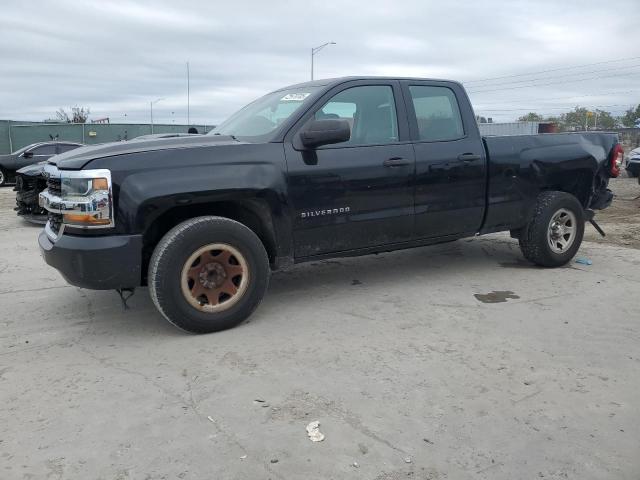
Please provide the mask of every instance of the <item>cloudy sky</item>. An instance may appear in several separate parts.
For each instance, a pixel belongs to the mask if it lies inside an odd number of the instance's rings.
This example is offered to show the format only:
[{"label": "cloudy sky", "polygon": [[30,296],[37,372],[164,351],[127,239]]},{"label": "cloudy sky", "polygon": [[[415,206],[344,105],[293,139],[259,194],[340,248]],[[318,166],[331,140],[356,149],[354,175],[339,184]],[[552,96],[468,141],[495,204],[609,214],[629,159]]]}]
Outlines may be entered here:
[{"label": "cloudy sky", "polygon": [[316,55],[316,78],[350,75],[380,75],[449,78],[464,81],[478,114],[508,121],[530,110],[554,115],[578,105],[620,113],[640,100],[640,0],[494,0],[300,1],[296,2],[223,0],[159,1],[3,0],[0,10],[0,119],[39,120],[53,117],[57,108],[78,105],[91,107],[91,118],[110,117],[112,122],[149,122],[149,101],[164,98],[154,106],[154,121],[168,123],[187,123],[186,61],[191,65],[191,122],[215,124],[254,98],[278,87],[310,79],[310,48],[331,41],[337,42]]}]

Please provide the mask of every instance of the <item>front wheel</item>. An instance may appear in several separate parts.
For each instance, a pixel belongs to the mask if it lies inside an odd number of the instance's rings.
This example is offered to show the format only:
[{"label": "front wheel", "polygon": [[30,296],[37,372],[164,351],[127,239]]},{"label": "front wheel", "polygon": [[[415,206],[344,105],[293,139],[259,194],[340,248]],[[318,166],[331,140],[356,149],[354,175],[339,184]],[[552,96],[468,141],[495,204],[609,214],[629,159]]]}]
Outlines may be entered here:
[{"label": "front wheel", "polygon": [[540,193],[533,216],[519,239],[520,248],[525,258],[534,263],[546,267],[558,267],[566,264],[575,256],[582,242],[585,224],[583,207],[574,195],[563,192],[552,191]]},{"label": "front wheel", "polygon": [[148,281],[150,293],[155,305],[167,320],[181,329],[194,333],[208,333],[233,327],[248,317],[260,303],[267,289],[270,273],[268,257],[263,244],[254,232],[241,223],[222,217],[207,216],[190,219],[176,226],[165,235],[154,250],[149,266]]},{"label": "front wheel", "polygon": [[0,168],[0,186],[3,186],[7,184],[8,180],[8,175],[6,171],[4,169]]}]

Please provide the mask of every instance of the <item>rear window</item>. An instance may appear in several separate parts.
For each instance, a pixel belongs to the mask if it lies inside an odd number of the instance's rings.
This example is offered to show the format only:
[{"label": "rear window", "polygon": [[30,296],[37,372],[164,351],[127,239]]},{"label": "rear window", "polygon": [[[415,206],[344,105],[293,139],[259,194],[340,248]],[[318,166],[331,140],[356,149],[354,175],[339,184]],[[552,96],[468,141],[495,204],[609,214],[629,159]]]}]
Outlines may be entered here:
[{"label": "rear window", "polygon": [[79,147],[79,145],[63,144],[58,145],[59,153],[63,153],[68,151],[73,150]]},{"label": "rear window", "polygon": [[56,153],[56,148],[55,144],[48,144],[50,145],[46,145],[34,148],[32,151],[34,155],[55,155]]},{"label": "rear window", "polygon": [[419,137],[420,141],[443,141],[459,139],[465,135],[459,108],[454,92],[446,87],[424,86],[410,86],[409,89],[415,111]]}]

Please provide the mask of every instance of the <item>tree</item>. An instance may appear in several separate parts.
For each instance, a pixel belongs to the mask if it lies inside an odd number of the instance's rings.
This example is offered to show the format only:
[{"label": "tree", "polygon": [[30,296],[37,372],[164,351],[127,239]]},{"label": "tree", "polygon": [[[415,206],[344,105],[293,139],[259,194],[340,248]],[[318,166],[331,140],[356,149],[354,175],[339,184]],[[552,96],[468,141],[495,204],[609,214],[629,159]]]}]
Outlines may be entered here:
[{"label": "tree", "polygon": [[525,121],[534,122],[540,122],[544,121],[544,120],[543,116],[534,112],[530,112],[518,118],[518,121],[525,122]]},{"label": "tree", "polygon": [[586,126],[589,121],[589,111],[585,108],[576,106],[573,111],[561,114],[560,120],[565,130],[585,130]]},{"label": "tree", "polygon": [[626,127],[634,127],[640,119],[640,103],[635,109],[632,107],[625,111],[625,114],[621,118],[622,124]]},{"label": "tree", "polygon": [[90,108],[82,107],[75,106],[70,109],[70,113],[61,108],[56,112],[56,116],[58,121],[66,123],[86,123],[90,112]]},{"label": "tree", "polygon": [[[598,109],[596,109],[594,113],[593,125],[600,129],[612,129],[616,127],[618,122],[609,112]],[[590,125],[592,125],[591,122],[592,119],[590,119]]]}]

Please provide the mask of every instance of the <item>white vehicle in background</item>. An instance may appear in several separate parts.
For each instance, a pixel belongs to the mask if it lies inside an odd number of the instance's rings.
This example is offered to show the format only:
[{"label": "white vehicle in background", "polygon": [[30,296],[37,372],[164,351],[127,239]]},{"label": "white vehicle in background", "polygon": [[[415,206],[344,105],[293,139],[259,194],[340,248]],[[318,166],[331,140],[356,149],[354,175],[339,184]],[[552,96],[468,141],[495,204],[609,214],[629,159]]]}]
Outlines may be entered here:
[{"label": "white vehicle in background", "polygon": [[625,167],[627,174],[631,177],[638,177],[640,173],[640,147],[630,151],[628,156],[626,160]]}]

